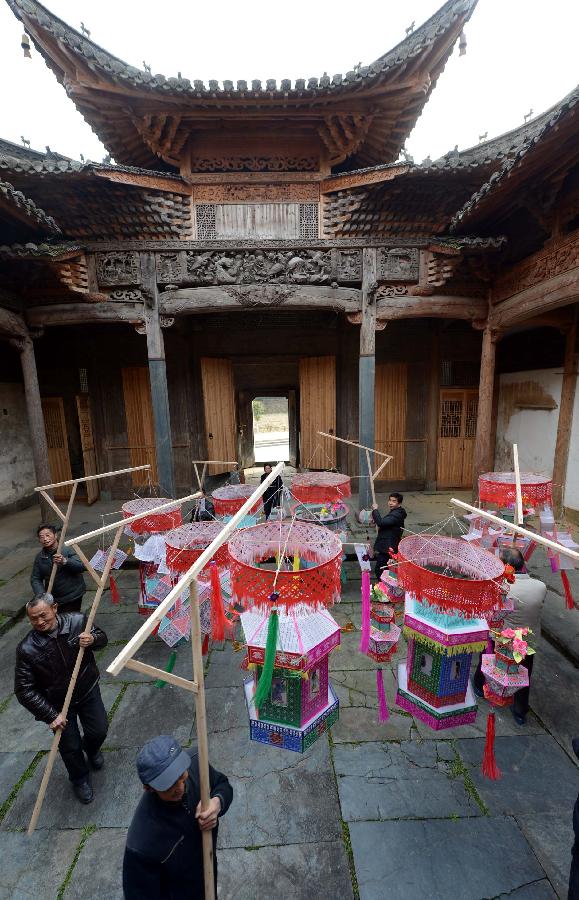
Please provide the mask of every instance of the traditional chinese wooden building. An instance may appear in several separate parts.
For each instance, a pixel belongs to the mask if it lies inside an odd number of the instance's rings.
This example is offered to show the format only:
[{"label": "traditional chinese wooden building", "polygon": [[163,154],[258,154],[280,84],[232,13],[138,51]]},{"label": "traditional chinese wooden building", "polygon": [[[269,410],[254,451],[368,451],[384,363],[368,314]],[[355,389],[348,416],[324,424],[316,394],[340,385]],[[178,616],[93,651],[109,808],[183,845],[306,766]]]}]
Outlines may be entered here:
[{"label": "traditional chinese wooden building", "polygon": [[[291,463],[358,473],[360,460],[350,449],[318,438],[318,429],[391,451],[388,485],[408,488],[469,486],[475,470],[492,467],[499,396],[495,347],[507,366],[536,345],[539,365],[565,365],[565,401],[561,400],[558,439],[562,452],[571,440],[578,280],[576,91],[542,116],[501,137],[417,165],[402,152],[406,140],[462,34],[477,0],[448,0],[431,19],[374,62],[346,74],[295,80],[201,82],[157,75],[127,65],[67,25],[34,0],[6,0],[40,54],[115,162],[84,163],[0,141],[0,336],[8,339],[0,366],[0,382],[15,387],[24,378],[29,428],[14,426],[12,444],[22,442],[13,485],[0,483],[0,505],[8,506],[28,495],[33,481],[24,446],[29,436],[38,483],[150,461],[163,491],[175,495],[191,488],[193,459],[237,459],[245,467],[253,461],[251,400],[263,395],[288,397]],[[557,453],[560,485],[565,481],[566,454]]]}]

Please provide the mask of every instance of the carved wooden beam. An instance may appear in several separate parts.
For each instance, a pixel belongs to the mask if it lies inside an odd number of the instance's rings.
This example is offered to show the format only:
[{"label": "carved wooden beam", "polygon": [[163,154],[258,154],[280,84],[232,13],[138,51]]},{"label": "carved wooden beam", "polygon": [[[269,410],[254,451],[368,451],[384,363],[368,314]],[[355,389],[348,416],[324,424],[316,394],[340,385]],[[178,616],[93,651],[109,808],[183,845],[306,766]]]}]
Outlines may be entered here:
[{"label": "carved wooden beam", "polygon": [[195,314],[229,309],[274,308],[281,307],[307,309],[325,309],[343,312],[354,312],[360,309],[360,290],[352,288],[335,288],[323,286],[305,286],[281,284],[257,284],[249,285],[214,286],[169,290],[160,294],[160,306],[162,313],[169,316]]},{"label": "carved wooden beam", "polygon": [[572,270],[558,274],[518,293],[494,307],[489,317],[489,321],[495,328],[506,327],[517,322],[526,320],[535,316],[579,300],[579,265]]},{"label": "carved wooden beam", "polygon": [[450,318],[472,320],[483,320],[487,318],[488,307],[486,299],[477,297],[440,295],[420,296],[405,293],[406,288],[395,286],[392,290],[392,296],[380,297],[377,301],[377,308],[376,313],[378,321],[391,321],[397,319],[428,317],[437,318]]},{"label": "carved wooden beam", "polygon": [[129,173],[121,171],[94,169],[92,173],[99,177],[107,180],[149,189],[162,191],[185,195],[191,195],[192,189],[190,185],[175,180],[151,173],[151,175]]},{"label": "carved wooden beam", "polygon": [[143,305],[118,302],[109,302],[94,304],[58,304],[47,306],[40,306],[29,308],[26,312],[26,320],[30,326],[44,326],[73,325],[104,322],[121,322],[132,323],[144,320]]}]

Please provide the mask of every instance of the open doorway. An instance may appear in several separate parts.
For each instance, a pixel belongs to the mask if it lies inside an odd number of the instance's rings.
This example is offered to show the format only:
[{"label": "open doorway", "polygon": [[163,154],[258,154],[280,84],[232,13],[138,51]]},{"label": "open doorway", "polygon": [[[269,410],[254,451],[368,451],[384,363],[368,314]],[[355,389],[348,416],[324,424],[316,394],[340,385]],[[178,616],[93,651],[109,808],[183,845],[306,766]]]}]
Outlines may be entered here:
[{"label": "open doorway", "polygon": [[271,397],[263,397],[259,396],[252,400],[254,458],[256,463],[290,460],[290,438],[288,397],[281,396]]}]

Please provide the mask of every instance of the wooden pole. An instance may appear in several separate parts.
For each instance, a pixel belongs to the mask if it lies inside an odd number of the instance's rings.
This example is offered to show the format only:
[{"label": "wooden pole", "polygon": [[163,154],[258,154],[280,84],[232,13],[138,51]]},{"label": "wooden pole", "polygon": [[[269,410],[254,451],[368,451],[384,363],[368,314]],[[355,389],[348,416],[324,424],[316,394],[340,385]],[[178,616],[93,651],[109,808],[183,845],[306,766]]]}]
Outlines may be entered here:
[{"label": "wooden pole", "polygon": [[427,434],[426,457],[426,489],[431,491],[436,489],[437,475],[440,396],[440,330],[438,321],[433,321],[432,328],[430,366],[428,390]]},{"label": "wooden pole", "polygon": [[478,517],[482,517],[499,526],[528,538],[539,544],[575,560],[579,562],[579,553],[545,537],[513,523],[507,521],[484,510],[452,497],[451,504],[474,514]]},{"label": "wooden pole", "polygon": [[492,469],[493,451],[491,444],[493,399],[496,353],[496,333],[487,325],[483,332],[480,369],[477,426],[474,452],[473,497],[478,496],[478,479],[479,475]]},{"label": "wooden pole", "polygon": [[361,450],[368,450],[377,456],[384,457],[387,462],[391,461],[393,457],[383,452],[356,442],[338,437],[328,433],[318,431],[317,433],[322,436],[330,438],[333,440],[355,447]]},{"label": "wooden pole", "polygon": [[[201,631],[197,583],[194,579],[189,586],[190,597],[191,643],[194,679],[197,686],[195,697],[196,719],[201,809],[206,809],[210,801],[209,761],[205,695]],[[213,831],[202,831],[203,862],[205,893],[205,900],[215,900],[214,870]]]},{"label": "wooden pole", "polygon": [[[362,277],[360,343],[359,350],[359,441],[372,449],[375,443],[375,360],[376,308],[375,293],[377,286],[377,250],[373,248],[364,248],[362,252]],[[359,490],[359,509],[369,508],[371,495],[371,485],[360,479]],[[364,450],[359,451],[359,473],[362,474],[364,467]]]},{"label": "wooden pole", "polygon": [[566,335],[566,340],[563,379],[562,383],[553,470],[553,500],[555,517],[562,517],[564,506],[564,498],[568,459],[573,421],[573,412],[577,378],[577,361],[575,353],[578,320],[579,306],[575,305],[573,322]]},{"label": "wooden pole", "polygon": [[[114,675],[118,675],[125,664],[126,660],[132,658],[137,651],[178,598],[185,588],[189,586],[199,573],[211,560],[219,548],[228,540],[230,535],[278,475],[283,471],[284,463],[280,462],[233,516],[213,542],[204,550],[193,565],[181,578],[164,600],[158,605],[136,633],[108,666],[107,671]],[[85,540],[87,535],[75,540]]]},{"label": "wooden pole", "polygon": [[[50,471],[47,441],[39,387],[33,342],[29,336],[15,342],[20,355],[24,383],[28,422],[29,426],[35,473],[37,482],[44,482],[50,480]],[[48,507],[44,498],[40,502],[41,513],[42,519],[49,519]]]},{"label": "wooden pole", "polygon": [[[47,760],[39,791],[27,831],[28,835],[32,834],[36,827],[54,764],[63,730],[58,728],[54,736]],[[96,592],[84,631],[90,632],[114,559],[115,553],[125,525],[119,525],[114,539],[101,577],[99,586]],[[84,647],[80,646],[61,712],[66,719],[84,654]]]},{"label": "wooden pole", "polygon": [[520,474],[519,467],[518,448],[517,444],[513,444],[513,458],[515,481],[516,499],[514,517],[515,524],[519,525],[519,526],[523,524],[523,515],[522,496]]},{"label": "wooden pole", "polygon": [[[72,509],[76,494],[78,484],[76,481],[72,487],[70,496],[62,526],[56,553],[60,555],[64,543]],[[57,564],[53,562],[48,584],[47,589],[47,593],[51,594],[57,570]]]}]

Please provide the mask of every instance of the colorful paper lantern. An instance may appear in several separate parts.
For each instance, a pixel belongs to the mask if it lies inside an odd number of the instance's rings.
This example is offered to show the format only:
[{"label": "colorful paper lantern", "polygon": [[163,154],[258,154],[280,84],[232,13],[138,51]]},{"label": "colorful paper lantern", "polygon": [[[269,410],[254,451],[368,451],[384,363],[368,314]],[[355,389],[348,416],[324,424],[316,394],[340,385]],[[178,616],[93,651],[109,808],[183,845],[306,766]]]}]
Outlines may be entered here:
[{"label": "colorful paper lantern", "polygon": [[[164,532],[182,525],[182,517],[180,505],[158,513],[152,513],[132,523],[125,528],[125,532],[133,537],[135,541],[134,555],[139,561],[139,589],[138,613],[149,616],[169,592],[171,585],[163,582],[163,578],[169,573],[166,566]],[[124,519],[171,502],[166,498],[139,498],[123,504],[122,510]]]},{"label": "colorful paper lantern", "polygon": [[[225,527],[224,523],[220,521],[202,521],[183,525],[170,531],[165,535],[166,555],[167,566],[171,572],[181,574],[189,570],[205,549],[218,537]],[[220,570],[229,567],[229,555],[227,543],[224,543],[216,552],[212,558]],[[209,578],[209,562],[200,573],[199,578],[205,579]]]},{"label": "colorful paper lantern", "polygon": [[304,753],[337,719],[339,714],[339,704],[329,681],[328,672],[329,653],[340,643],[340,627],[326,610],[299,617],[294,614],[280,613],[272,675],[268,691],[256,710],[255,696],[266,661],[268,635],[268,616],[253,610],[240,615],[247,644],[249,666],[254,667],[254,675],[244,685],[250,723],[250,740]]},{"label": "colorful paper lantern", "polygon": [[481,669],[486,681],[483,690],[486,699],[495,706],[506,706],[511,704],[515,693],[523,687],[528,687],[529,681],[528,670],[519,663],[530,653],[535,653],[528,645],[524,638],[530,634],[529,629],[507,629],[490,633],[495,645],[495,654],[483,654],[482,659]]},{"label": "colorful paper lantern", "polygon": [[[490,472],[479,475],[478,487],[480,503],[489,503],[497,506],[502,509],[507,509],[516,505],[516,481],[514,472]],[[552,507],[552,480],[541,474],[527,473],[520,473],[521,492],[523,505],[534,509],[548,505]]]}]

